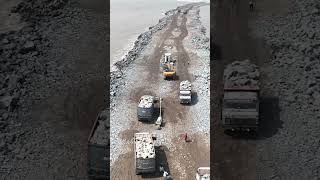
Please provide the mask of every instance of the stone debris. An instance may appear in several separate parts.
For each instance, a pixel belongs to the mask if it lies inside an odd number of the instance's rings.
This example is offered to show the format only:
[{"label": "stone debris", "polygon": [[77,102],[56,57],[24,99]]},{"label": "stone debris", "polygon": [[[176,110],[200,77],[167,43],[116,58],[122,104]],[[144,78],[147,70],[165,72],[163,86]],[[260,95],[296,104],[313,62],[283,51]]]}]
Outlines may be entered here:
[{"label": "stone debris", "polygon": [[0,109],[5,109],[9,107],[10,107],[11,103],[12,103],[13,97],[11,96],[4,96],[0,97]]},{"label": "stone debris", "polygon": [[230,64],[225,68],[224,73],[224,86],[227,87],[241,87],[245,86],[252,87],[258,87],[259,85],[259,77],[260,75],[258,67],[250,62],[249,60],[245,60],[243,61],[236,61]]},{"label": "stone debris", "polygon": [[180,90],[185,91],[191,91],[192,85],[191,87],[191,82],[190,82],[187,80],[183,81],[180,83]]},{"label": "stone debris", "polygon": [[[72,107],[61,108],[59,97],[68,96],[67,104],[75,101],[73,95],[82,91],[82,87],[73,91],[74,85],[91,82],[93,76],[99,76],[99,79],[104,79],[102,68],[97,67],[94,72],[82,72],[68,71],[76,65],[75,61],[79,60],[79,52],[70,53],[71,43],[88,41],[93,42],[100,34],[92,34],[87,29],[99,29],[99,32],[106,32],[101,28],[102,15],[97,15],[64,0],[21,0],[16,7],[12,9],[12,13],[19,13],[22,27],[14,31],[0,33],[0,126],[1,134],[0,153],[0,168],[13,167],[10,172],[0,173],[0,179],[51,179],[55,177],[62,179],[66,179],[67,174],[73,173],[74,169],[84,169],[77,173],[77,178],[82,179],[86,177],[85,166],[85,146],[86,140],[76,138],[88,136],[77,132],[83,132],[84,128],[78,128],[74,131],[55,131],[57,127],[67,126],[75,122],[65,123],[67,118],[77,119],[82,117],[74,117],[79,113],[88,114],[86,109],[79,104]],[[88,32],[87,36],[78,41],[75,37]],[[62,123],[49,122],[50,117]],[[54,100],[53,104],[45,104],[49,99]],[[108,140],[109,136],[107,131],[103,138]],[[43,166],[41,174],[36,171]],[[87,27],[92,23],[96,28]],[[97,43],[97,48],[101,48],[101,43]],[[105,41],[101,38],[97,38],[100,42]],[[33,166],[26,161],[33,161]],[[108,127],[106,121],[101,121]],[[76,113],[74,107],[79,108]],[[65,167],[57,172],[61,166]],[[76,99],[81,101],[82,96]],[[89,123],[92,119],[86,119]],[[63,114],[68,111],[72,113]],[[40,111],[44,113],[39,115]],[[54,111],[58,113],[50,113]]]},{"label": "stone debris", "polygon": [[141,158],[146,159],[155,158],[155,154],[154,141],[149,133],[136,133],[135,136],[135,148],[136,158]]},{"label": "stone debris", "polygon": [[155,99],[154,96],[146,95],[145,95],[141,97],[139,103],[138,107],[145,108],[151,108],[154,103]]},{"label": "stone debris", "polygon": [[253,34],[257,37],[263,37],[270,48],[270,54],[266,64],[261,66],[262,71],[267,77],[265,84],[266,90],[276,100],[277,109],[270,107],[274,111],[271,127],[277,132],[257,145],[257,152],[259,161],[256,165],[259,177],[264,177],[268,179],[317,179],[320,175],[320,160],[319,141],[320,133],[319,129],[320,125],[320,100],[319,96],[320,88],[320,65],[319,60],[320,48],[319,44],[320,34],[319,14],[317,10],[320,6],[320,1],[308,0],[293,0],[288,2],[286,6],[283,6],[279,12],[272,15],[262,13],[258,19],[252,23],[250,28]]}]

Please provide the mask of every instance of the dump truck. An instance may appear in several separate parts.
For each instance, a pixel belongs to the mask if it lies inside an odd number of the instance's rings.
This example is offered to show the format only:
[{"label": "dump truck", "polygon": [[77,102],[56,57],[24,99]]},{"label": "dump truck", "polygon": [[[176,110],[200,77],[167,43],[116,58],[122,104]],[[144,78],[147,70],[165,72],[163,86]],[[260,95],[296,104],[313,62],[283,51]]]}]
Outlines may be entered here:
[{"label": "dump truck", "polygon": [[190,81],[186,80],[180,83],[180,88],[179,95],[180,103],[183,104],[190,104],[192,99],[191,100],[192,96],[191,85]]},{"label": "dump truck", "polygon": [[210,167],[199,167],[197,170],[196,174],[196,178],[194,179],[199,180],[210,180]]},{"label": "dump truck", "polygon": [[224,87],[223,96],[221,101],[222,107],[221,117],[222,121],[222,126],[225,130],[238,131],[251,131],[255,132],[258,130],[259,120],[259,79],[260,75],[258,67],[250,62],[248,59],[244,61],[236,61],[230,64],[225,68],[223,76]]},{"label": "dump truck", "polygon": [[106,110],[99,113],[99,114],[95,120],[88,139],[87,158],[87,172],[90,179],[109,179],[110,173],[109,167],[110,165],[110,161],[109,157],[110,147],[109,135],[110,129],[108,110]]},{"label": "dump truck", "polygon": [[145,132],[141,132],[139,133],[135,133],[134,138],[134,143],[135,163],[135,170],[137,175],[141,174],[150,173],[155,173],[156,167],[156,154],[154,144],[154,140],[153,136],[149,133]]},{"label": "dump truck", "polygon": [[140,99],[138,105],[137,112],[138,120],[141,121],[152,121],[154,116],[155,108],[155,104],[158,100],[158,97],[157,97],[150,95],[143,95]]},{"label": "dump truck", "polygon": [[160,64],[162,68],[162,72],[164,77],[164,79],[175,79],[176,77],[176,61],[172,58],[171,53],[165,53],[164,56],[163,60],[162,58]]}]

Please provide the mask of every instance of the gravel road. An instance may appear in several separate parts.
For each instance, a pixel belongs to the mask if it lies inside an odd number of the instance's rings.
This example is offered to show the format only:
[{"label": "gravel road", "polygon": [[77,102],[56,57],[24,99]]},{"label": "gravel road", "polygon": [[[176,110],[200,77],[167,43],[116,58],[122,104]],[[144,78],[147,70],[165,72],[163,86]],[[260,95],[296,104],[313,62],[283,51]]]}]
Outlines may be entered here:
[{"label": "gravel road", "polygon": [[[111,158],[112,162],[111,179],[140,179],[141,177],[135,175],[134,162],[133,145],[131,141],[135,132],[140,132],[144,131],[157,133],[158,137],[156,143],[157,147],[158,161],[165,163],[174,179],[185,179],[193,176],[198,166],[209,166],[209,131],[208,127],[209,123],[209,102],[202,100],[209,96],[209,84],[208,80],[209,66],[209,40],[205,35],[199,19],[199,6],[202,4],[190,4],[171,11],[164,20],[166,25],[152,33],[152,39],[147,38],[148,43],[135,57],[127,66],[122,66],[116,71],[118,75],[117,86],[112,91],[112,95],[111,122]],[[143,123],[137,121],[136,112],[137,104],[140,97],[145,94],[160,96],[163,98],[163,116],[165,123],[164,127],[160,130],[156,130],[155,125]],[[177,60],[177,69],[178,81],[168,81],[164,80],[160,71],[159,64],[163,54],[168,51],[172,52],[173,57]],[[195,84],[194,90],[199,94],[197,100],[190,106],[183,106],[179,104],[178,97],[178,92],[179,82],[183,80],[188,80]],[[203,75],[199,77],[193,71],[194,64],[200,64],[203,69]],[[186,144],[183,140],[181,134],[188,132],[193,141]],[[190,111],[196,114],[204,113],[195,120],[195,115],[189,116]],[[154,177],[143,177],[146,178],[152,178],[161,179],[161,174],[155,174]],[[196,53],[202,50],[202,56]],[[142,42],[138,39],[137,46]],[[200,157],[199,155],[200,150],[202,152]],[[206,45],[201,44],[206,41]]]}]

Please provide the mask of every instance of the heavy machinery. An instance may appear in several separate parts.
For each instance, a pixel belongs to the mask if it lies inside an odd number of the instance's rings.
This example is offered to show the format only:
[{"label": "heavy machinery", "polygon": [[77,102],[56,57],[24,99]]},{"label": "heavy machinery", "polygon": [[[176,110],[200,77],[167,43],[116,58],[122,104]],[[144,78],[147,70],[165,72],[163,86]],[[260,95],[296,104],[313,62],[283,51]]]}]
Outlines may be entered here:
[{"label": "heavy machinery", "polygon": [[160,102],[160,109],[159,116],[156,121],[155,124],[156,126],[157,124],[157,129],[160,130],[161,128],[162,122],[163,124],[162,113],[161,104],[162,98],[159,98]]},{"label": "heavy machinery", "polygon": [[196,178],[194,179],[199,180],[210,180],[210,167],[199,167],[197,170],[196,174]]},{"label": "heavy machinery", "polygon": [[109,179],[110,172],[109,168],[110,164],[109,154],[110,148],[110,143],[109,136],[110,128],[108,110],[105,110],[100,113],[97,117],[94,123],[93,127],[91,131],[88,139],[87,160],[87,171],[89,178],[90,178],[97,179],[95,178]]},{"label": "heavy machinery", "polygon": [[155,108],[155,102],[157,102],[158,98],[150,95],[144,95],[140,98],[138,106],[137,111],[138,120],[145,121],[152,121],[154,116]]},{"label": "heavy machinery", "polygon": [[139,133],[135,133],[134,138],[134,144],[135,162],[135,166],[136,174],[149,173],[154,173],[156,169],[156,154],[154,144],[154,140],[153,136],[149,133],[145,132],[141,132]]},{"label": "heavy machinery", "polygon": [[222,110],[221,114],[222,126],[225,130],[238,131],[251,131],[255,132],[258,130],[259,120],[259,78],[260,74],[257,65],[251,64],[249,60],[243,61],[236,61],[226,67],[223,78],[224,86],[224,91],[222,99]]},{"label": "heavy machinery", "polygon": [[164,77],[164,79],[175,79],[176,77],[176,61],[172,59],[171,53],[165,53],[164,57],[161,61],[160,64],[162,68],[162,72]]},{"label": "heavy machinery", "polygon": [[191,83],[187,80],[180,82],[179,97],[181,105],[182,104],[190,104],[192,100],[192,98]]}]

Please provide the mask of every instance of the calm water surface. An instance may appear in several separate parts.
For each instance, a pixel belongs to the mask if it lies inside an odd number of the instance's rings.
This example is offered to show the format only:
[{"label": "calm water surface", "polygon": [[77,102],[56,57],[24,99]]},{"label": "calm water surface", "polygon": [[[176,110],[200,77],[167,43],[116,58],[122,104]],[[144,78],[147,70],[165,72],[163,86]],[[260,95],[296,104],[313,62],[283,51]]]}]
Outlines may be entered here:
[{"label": "calm water surface", "polygon": [[[176,7],[190,2],[186,1],[170,0],[111,0],[110,3],[110,59],[110,63],[112,64],[117,61],[120,60],[123,55],[132,48],[134,42],[140,33],[147,31],[148,27],[157,24],[158,20],[163,17],[165,12]],[[208,13],[207,19],[204,15],[200,15],[204,17],[204,21],[207,21],[209,14]],[[207,7],[203,7],[204,11],[209,6],[205,6]],[[200,12],[202,14],[206,14],[201,12]]]}]

